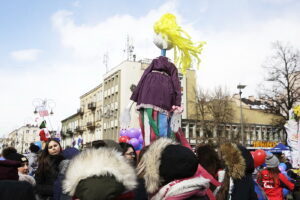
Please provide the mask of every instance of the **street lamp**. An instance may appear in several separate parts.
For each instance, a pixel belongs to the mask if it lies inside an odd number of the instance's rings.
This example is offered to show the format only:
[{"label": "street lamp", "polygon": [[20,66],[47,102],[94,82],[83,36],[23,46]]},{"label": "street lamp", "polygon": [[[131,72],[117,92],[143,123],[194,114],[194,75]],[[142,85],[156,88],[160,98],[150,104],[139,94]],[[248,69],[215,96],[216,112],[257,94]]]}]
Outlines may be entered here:
[{"label": "street lamp", "polygon": [[246,86],[247,85],[243,85],[239,84],[238,86],[237,84],[237,89],[239,89],[240,101],[240,121],[241,127],[242,143],[244,147],[245,145],[245,139],[244,135],[243,120],[242,105],[242,97],[241,99],[242,92],[242,88],[243,90]]},{"label": "street lamp", "polygon": [[[39,114],[39,116],[43,118],[50,115],[48,114],[52,115],[54,114],[53,112],[53,108],[54,108],[56,104],[54,100],[50,99],[45,99],[35,98],[32,103],[34,107],[34,114],[40,113]],[[49,120],[50,124],[51,128],[52,128],[51,122]],[[50,113],[48,112],[50,109]]]}]

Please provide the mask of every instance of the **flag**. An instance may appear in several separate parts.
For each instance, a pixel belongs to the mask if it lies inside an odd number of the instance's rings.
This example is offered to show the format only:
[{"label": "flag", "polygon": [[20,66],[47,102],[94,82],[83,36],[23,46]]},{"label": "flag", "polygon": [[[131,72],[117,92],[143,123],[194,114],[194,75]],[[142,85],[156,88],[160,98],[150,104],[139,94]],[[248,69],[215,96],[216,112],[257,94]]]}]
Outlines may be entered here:
[{"label": "flag", "polygon": [[39,127],[41,129],[46,128],[46,122],[47,121],[43,120]]},{"label": "flag", "polygon": [[40,117],[48,116],[49,115],[48,110],[39,110],[39,113]]}]

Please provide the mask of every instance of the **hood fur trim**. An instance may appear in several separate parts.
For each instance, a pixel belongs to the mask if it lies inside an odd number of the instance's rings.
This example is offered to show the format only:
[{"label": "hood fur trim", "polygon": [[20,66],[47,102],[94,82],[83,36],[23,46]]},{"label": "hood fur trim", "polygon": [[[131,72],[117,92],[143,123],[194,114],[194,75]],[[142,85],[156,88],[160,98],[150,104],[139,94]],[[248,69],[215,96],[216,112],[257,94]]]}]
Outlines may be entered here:
[{"label": "hood fur trim", "polygon": [[173,144],[177,144],[177,143],[167,138],[160,138],[150,145],[148,150],[146,151],[137,167],[138,172],[138,176],[143,177],[145,181],[145,183],[146,189],[148,193],[152,193],[156,192],[159,188],[161,183],[161,179],[159,174],[159,169],[161,161],[161,155],[163,150],[169,145]]},{"label": "hood fur trim", "polygon": [[72,159],[66,172],[65,180],[63,182],[63,188],[64,192],[72,196],[74,195],[77,186],[80,181],[89,177],[96,176],[100,176],[113,175],[117,181],[123,184],[127,190],[132,190],[137,186],[136,175],[135,171],[133,168],[121,154],[115,150],[110,148],[101,148],[97,149],[89,149],[84,151]]},{"label": "hood fur trim", "polygon": [[234,179],[239,179],[245,176],[246,163],[244,158],[243,157],[241,152],[238,148],[236,144],[228,143],[226,144],[221,145],[220,150],[222,158],[225,162],[229,176]]}]

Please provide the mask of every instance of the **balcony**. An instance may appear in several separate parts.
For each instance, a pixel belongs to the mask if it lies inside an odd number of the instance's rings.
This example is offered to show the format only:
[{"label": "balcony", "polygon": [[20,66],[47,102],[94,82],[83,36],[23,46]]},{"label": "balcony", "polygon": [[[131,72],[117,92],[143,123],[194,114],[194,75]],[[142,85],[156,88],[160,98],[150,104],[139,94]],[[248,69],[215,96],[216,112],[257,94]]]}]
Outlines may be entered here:
[{"label": "balcony", "polygon": [[96,103],[94,102],[92,102],[88,104],[88,109],[93,110],[97,109],[96,108]]},{"label": "balcony", "polygon": [[72,129],[67,129],[66,134],[70,136],[73,136],[74,132],[73,133]]},{"label": "balcony", "polygon": [[95,123],[93,122],[87,122],[87,125],[86,123],[87,128],[91,130],[94,129],[95,129]]},{"label": "balcony", "polygon": [[81,126],[77,126],[75,129],[76,132],[79,133],[83,133],[84,130],[83,129]]},{"label": "balcony", "polygon": [[81,115],[85,114],[84,113],[84,112],[83,108],[79,108],[78,110],[77,108],[77,113]]}]

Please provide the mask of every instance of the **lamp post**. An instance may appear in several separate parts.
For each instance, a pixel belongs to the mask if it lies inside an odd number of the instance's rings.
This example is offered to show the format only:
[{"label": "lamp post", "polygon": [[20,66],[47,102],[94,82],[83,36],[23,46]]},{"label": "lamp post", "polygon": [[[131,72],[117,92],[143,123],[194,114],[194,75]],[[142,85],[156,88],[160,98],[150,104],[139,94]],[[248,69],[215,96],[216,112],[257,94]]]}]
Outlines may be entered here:
[{"label": "lamp post", "polygon": [[243,123],[243,119],[242,104],[242,97],[241,99],[242,92],[242,88],[243,90],[246,86],[247,85],[243,85],[239,84],[238,86],[237,84],[237,89],[239,89],[240,101],[240,119],[241,129],[242,141],[242,145],[245,146],[245,139],[244,132]]},{"label": "lamp post", "polygon": [[[45,116],[53,115],[53,108],[54,108],[56,104],[54,100],[50,99],[45,99],[35,98],[32,103],[34,107],[34,114],[40,113],[38,115],[44,119]],[[49,120],[50,124],[51,128],[52,128],[51,122]],[[50,113],[47,111],[50,110]]]}]

